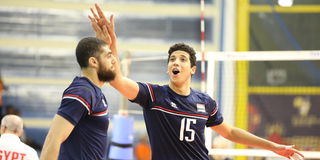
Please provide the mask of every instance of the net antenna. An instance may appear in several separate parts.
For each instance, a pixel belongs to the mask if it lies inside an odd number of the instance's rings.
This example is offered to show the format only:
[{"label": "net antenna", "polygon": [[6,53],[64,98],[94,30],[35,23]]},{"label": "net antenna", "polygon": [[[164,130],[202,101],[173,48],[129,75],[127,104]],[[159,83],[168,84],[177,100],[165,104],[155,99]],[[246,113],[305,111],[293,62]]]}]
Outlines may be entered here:
[{"label": "net antenna", "polygon": [[[201,90],[202,92],[206,92],[206,88],[205,73],[206,73],[205,68],[205,58],[206,54],[205,49],[205,13],[204,15],[205,7],[205,0],[200,0],[200,7],[201,11],[200,20],[200,35],[201,39],[200,44],[201,42]],[[206,139],[205,144],[207,148],[211,148],[212,144],[212,132],[209,128],[205,128],[205,137]]]},{"label": "net antenna", "polygon": [[205,5],[204,0],[202,0],[200,1],[201,5],[200,3],[201,11],[201,15],[200,19],[201,19],[200,23],[201,23],[200,29],[201,37],[201,91],[204,92],[205,92],[205,22],[204,11]]}]

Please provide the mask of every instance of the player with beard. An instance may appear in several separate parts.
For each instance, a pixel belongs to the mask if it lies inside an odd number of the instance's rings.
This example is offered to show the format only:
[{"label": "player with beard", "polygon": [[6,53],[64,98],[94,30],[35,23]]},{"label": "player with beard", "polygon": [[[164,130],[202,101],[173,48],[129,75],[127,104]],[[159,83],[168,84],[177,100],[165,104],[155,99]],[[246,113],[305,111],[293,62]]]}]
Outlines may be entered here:
[{"label": "player with beard", "polygon": [[98,160],[106,159],[107,143],[107,131],[109,124],[108,104],[104,95],[101,90],[101,86],[115,78],[115,69],[114,65],[116,61],[108,45],[103,41],[94,37],[88,37],[82,39],[78,44],[76,50],[76,57],[81,69],[81,76],[75,77],[73,81],[63,94],[61,104],[54,118],[44,144],[40,159],[45,160],[56,160],[57,158],[63,160],[68,159],[91,160],[93,159]]},{"label": "player with beard", "polygon": [[[196,53],[193,48],[183,43],[177,43],[170,47],[168,52],[167,71],[169,78],[169,85],[159,85],[146,83],[136,82],[121,75],[119,62],[117,58],[116,67],[116,76],[114,80],[109,83],[131,101],[140,105],[143,109],[143,113],[150,142],[152,151],[152,160],[209,160],[208,151],[205,146],[204,131],[205,127],[209,127],[213,130],[231,141],[253,147],[257,147],[270,150],[282,156],[298,160],[302,159],[303,155],[291,146],[278,144],[256,136],[246,131],[236,127],[231,126],[223,120],[222,115],[218,106],[214,100],[206,94],[190,88],[192,75],[196,72]],[[94,18],[90,17],[92,25],[97,37],[103,39],[109,44],[113,54],[117,57],[116,43],[116,35],[114,29],[114,21],[111,15],[110,20],[106,19],[100,7],[96,4],[97,14],[91,8]]]}]

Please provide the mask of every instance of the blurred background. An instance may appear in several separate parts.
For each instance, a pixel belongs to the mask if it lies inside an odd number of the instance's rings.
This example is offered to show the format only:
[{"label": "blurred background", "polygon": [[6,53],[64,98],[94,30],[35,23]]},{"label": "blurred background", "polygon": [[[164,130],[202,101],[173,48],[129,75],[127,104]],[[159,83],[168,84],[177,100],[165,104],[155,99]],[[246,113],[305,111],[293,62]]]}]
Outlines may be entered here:
[{"label": "blurred background", "polygon": [[[0,0],[0,74],[2,82],[2,113],[6,114],[8,108],[14,107],[25,120],[26,130],[26,135],[38,145],[40,151],[53,116],[56,112],[60,104],[62,93],[74,77],[79,75],[80,71],[75,58],[75,48],[77,43],[81,38],[94,35],[87,17],[90,13],[89,9],[96,3],[100,4],[107,14],[114,13],[120,54],[130,53],[132,59],[137,58],[167,56],[167,50],[173,43],[184,42],[191,45],[199,52],[201,51],[200,38],[200,0],[194,0],[16,0]],[[296,61],[275,62],[269,61],[257,62],[237,62],[229,72],[227,65],[223,62],[216,63],[215,73],[220,76],[209,83],[214,83],[216,87],[210,91],[221,107],[226,120],[237,126],[248,130],[262,137],[271,139],[280,143],[295,144],[303,150],[320,150],[320,61]],[[288,4],[275,0],[205,0],[205,52],[222,51],[283,51],[320,50],[320,0],[295,0]],[[129,77],[137,81],[164,84],[168,82],[168,78],[166,74],[166,60],[159,60],[132,62],[129,71]],[[137,105],[128,102],[129,115],[135,119],[134,129],[135,143],[146,133],[141,108]],[[119,93],[108,85],[102,87],[110,106],[109,111],[111,117],[118,112],[122,99]],[[201,77],[199,61],[197,74],[193,78],[192,88],[200,90]],[[226,89],[230,78],[234,79],[231,91]],[[244,70],[243,76],[235,76]]]}]

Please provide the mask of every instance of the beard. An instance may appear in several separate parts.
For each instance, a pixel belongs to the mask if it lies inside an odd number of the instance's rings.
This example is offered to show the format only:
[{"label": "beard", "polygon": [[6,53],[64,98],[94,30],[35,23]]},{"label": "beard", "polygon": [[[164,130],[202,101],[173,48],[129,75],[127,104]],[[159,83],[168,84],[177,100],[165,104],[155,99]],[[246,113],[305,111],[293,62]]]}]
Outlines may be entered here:
[{"label": "beard", "polygon": [[99,65],[98,73],[96,74],[98,74],[98,78],[100,81],[107,82],[114,80],[115,76],[115,72],[110,70],[104,69],[106,67]]}]

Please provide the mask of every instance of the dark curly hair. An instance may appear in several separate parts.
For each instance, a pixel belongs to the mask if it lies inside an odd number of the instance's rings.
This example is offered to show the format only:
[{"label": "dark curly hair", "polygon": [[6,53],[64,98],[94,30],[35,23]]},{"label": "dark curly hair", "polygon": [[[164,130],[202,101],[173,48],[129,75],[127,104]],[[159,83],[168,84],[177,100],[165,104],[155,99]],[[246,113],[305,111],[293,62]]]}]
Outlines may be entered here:
[{"label": "dark curly hair", "polygon": [[170,57],[173,52],[180,50],[180,51],[184,51],[188,53],[190,58],[189,59],[191,64],[191,68],[192,67],[196,65],[196,53],[194,49],[188,45],[183,43],[177,43],[175,44],[169,48],[168,53],[168,58],[167,62],[169,62]]},{"label": "dark curly hair", "polygon": [[77,61],[81,68],[85,68],[88,67],[88,59],[91,57],[95,57],[97,58],[99,53],[102,51],[102,46],[105,46],[106,44],[105,42],[97,38],[93,37],[86,37],[82,39],[81,39],[78,44],[76,50],[76,55]]}]

